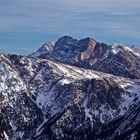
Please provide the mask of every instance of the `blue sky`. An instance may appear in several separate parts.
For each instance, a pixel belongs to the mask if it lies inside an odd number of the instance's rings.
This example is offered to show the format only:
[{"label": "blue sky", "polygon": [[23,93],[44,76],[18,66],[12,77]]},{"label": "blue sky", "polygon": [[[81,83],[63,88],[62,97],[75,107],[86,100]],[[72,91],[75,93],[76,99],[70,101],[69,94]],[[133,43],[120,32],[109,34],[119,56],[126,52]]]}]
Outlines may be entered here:
[{"label": "blue sky", "polygon": [[120,1],[110,0],[51,0],[0,0],[0,53],[8,53],[29,54],[37,49],[45,42],[53,40],[57,40],[60,36],[68,35],[78,39],[86,37],[91,37],[99,41],[111,44],[115,42],[125,44],[130,46],[134,44],[140,45],[140,0],[122,0]]}]

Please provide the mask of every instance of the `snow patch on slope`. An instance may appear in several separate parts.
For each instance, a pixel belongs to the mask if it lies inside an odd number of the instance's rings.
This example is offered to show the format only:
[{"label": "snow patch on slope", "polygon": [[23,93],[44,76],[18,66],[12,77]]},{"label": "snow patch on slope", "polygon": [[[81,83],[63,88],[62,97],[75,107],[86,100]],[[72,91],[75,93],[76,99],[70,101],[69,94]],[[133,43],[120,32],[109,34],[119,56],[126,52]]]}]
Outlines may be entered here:
[{"label": "snow patch on slope", "polygon": [[114,54],[118,54],[119,52],[123,52],[126,47],[127,46],[121,45],[123,44],[114,43],[112,46],[112,50],[111,50]]},{"label": "snow patch on slope", "polygon": [[[123,94],[122,95],[123,103],[122,101],[121,107],[124,109],[121,111],[125,110],[128,110],[132,104],[137,103],[140,97],[140,92],[139,94],[140,88],[140,80],[136,80],[136,81],[124,84],[123,84],[120,86],[124,88],[126,92]],[[124,114],[124,112],[122,112],[120,113]]]},{"label": "snow patch on slope", "polygon": [[60,73],[60,75],[62,75],[66,77],[78,80],[83,79],[91,79],[93,78],[98,79],[101,77],[99,76],[95,73],[91,72],[91,70],[87,70],[80,68],[74,67],[74,66],[59,64],[60,63],[55,63],[55,64],[50,61],[49,60],[49,65],[54,68],[54,70],[53,68],[54,73]]},{"label": "snow patch on slope", "polygon": [[42,45],[42,47],[37,50],[37,51],[30,55],[30,56],[34,57],[38,57],[47,53],[51,53],[53,50],[55,44],[56,43],[52,41],[47,43],[46,43]]},{"label": "snow patch on slope", "polygon": [[137,56],[140,57],[140,54],[135,51],[131,48],[125,45],[117,43],[114,43],[111,48],[113,49],[111,51],[115,54],[119,53],[120,52],[124,52],[125,50],[131,52]]}]

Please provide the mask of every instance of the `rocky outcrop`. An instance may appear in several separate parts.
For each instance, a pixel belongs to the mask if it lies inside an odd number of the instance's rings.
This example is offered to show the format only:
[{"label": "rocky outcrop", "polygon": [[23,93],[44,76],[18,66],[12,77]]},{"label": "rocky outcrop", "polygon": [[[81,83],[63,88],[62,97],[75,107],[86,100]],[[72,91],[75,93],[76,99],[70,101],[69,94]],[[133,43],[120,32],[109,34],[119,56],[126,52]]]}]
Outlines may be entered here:
[{"label": "rocky outcrop", "polygon": [[[119,44],[108,45],[103,43],[98,42],[91,38],[87,38],[80,40],[79,41],[68,36],[64,36],[56,41],[55,45],[50,53],[43,53],[43,55],[39,55],[39,58],[45,58],[61,62],[88,69],[96,70],[120,76],[122,76],[130,78],[140,78],[140,54],[133,49],[135,48],[130,48],[126,46]],[[35,55],[30,55],[33,56]]]},{"label": "rocky outcrop", "polygon": [[[20,140],[46,140],[50,139],[55,140],[66,140],[81,139],[85,140],[94,139],[131,139],[131,137],[139,138],[139,116],[140,96],[139,92],[140,88],[140,81],[135,79],[135,80],[92,70],[80,68],[70,65],[68,65],[46,59],[19,56],[15,55],[0,55],[0,95],[1,99],[0,106],[0,139]],[[92,50],[96,52],[96,48],[95,41],[92,40],[91,46]],[[98,55],[101,56],[102,52]]]}]

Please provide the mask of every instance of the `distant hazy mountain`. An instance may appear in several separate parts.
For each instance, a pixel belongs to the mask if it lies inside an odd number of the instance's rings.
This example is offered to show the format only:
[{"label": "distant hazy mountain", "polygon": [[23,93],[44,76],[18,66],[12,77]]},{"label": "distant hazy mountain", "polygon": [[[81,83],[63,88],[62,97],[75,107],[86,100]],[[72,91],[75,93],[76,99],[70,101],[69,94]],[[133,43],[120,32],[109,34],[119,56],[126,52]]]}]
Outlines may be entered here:
[{"label": "distant hazy mountain", "polygon": [[131,140],[140,139],[140,54],[133,48],[135,47],[130,48],[126,46],[118,44],[109,45],[95,41],[94,39],[88,38],[77,41],[79,40],[66,36],[59,39],[55,42],[46,43],[38,50],[29,56],[24,56],[0,54],[0,125],[0,140]]},{"label": "distant hazy mountain", "polygon": [[140,46],[136,45],[134,45],[131,47],[135,52],[136,53],[140,55]]}]

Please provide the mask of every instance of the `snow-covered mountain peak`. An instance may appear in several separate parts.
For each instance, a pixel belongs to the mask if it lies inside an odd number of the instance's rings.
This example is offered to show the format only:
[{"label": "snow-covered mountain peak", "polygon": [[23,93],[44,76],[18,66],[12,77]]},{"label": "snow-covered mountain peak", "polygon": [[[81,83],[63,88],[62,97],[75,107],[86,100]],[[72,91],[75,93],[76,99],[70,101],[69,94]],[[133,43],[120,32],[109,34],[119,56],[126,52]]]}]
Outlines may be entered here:
[{"label": "snow-covered mountain peak", "polygon": [[46,52],[41,54],[43,55],[31,55],[32,57],[37,56],[41,58],[45,58],[69,64],[80,67],[96,70],[104,72],[110,73],[121,76],[137,78],[140,77],[139,67],[140,63],[139,61],[140,53],[137,52],[125,45],[114,43],[113,45],[109,45],[104,43],[97,42],[97,41],[89,37],[84,39],[78,40],[73,38],[69,36],[64,36],[57,40],[51,51],[43,51]]},{"label": "snow-covered mountain peak", "polygon": [[30,55],[30,56],[37,57],[38,57],[45,54],[51,53],[53,51],[55,44],[55,42],[53,41],[45,43],[44,43],[41,48],[40,48],[35,52]]},{"label": "snow-covered mountain peak", "polygon": [[118,52],[122,52],[126,50],[127,46],[117,43],[115,43],[111,46],[112,50],[111,51],[115,54],[120,53]]},{"label": "snow-covered mountain peak", "polygon": [[[129,46],[127,46],[122,44],[116,43],[115,42],[112,46],[112,51],[115,55],[116,54],[120,52],[124,52],[127,51],[133,53],[135,55],[140,57],[140,52],[139,54],[140,50],[138,46],[127,47]],[[139,51],[138,52],[138,50],[139,50]]]}]

